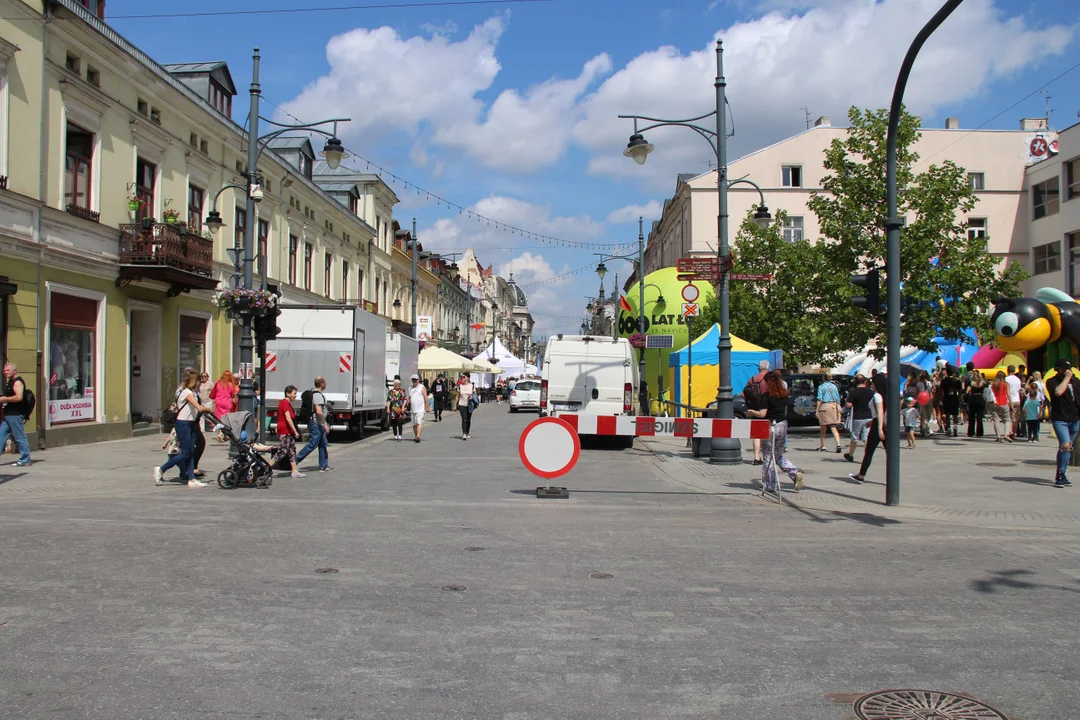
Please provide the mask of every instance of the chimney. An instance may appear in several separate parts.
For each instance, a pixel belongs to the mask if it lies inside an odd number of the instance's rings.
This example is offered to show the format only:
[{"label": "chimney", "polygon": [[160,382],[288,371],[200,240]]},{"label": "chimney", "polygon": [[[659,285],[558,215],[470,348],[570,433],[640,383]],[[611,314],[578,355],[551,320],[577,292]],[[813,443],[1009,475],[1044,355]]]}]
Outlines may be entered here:
[{"label": "chimney", "polygon": [[945,121],[945,129],[952,130],[959,130],[959,119],[956,117],[948,117]]},{"label": "chimney", "polygon": [[1023,118],[1020,122],[1020,129],[1023,131],[1030,131],[1047,130],[1048,128],[1046,118]]},{"label": "chimney", "polygon": [[828,116],[820,116],[814,123],[814,127],[831,127],[831,118]]}]

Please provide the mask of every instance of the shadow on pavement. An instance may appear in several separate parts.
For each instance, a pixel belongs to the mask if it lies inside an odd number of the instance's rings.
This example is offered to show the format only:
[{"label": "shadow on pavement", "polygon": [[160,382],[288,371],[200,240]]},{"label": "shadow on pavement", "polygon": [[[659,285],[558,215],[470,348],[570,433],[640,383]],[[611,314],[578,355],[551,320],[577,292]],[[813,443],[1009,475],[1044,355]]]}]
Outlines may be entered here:
[{"label": "shadow on pavement", "polygon": [[0,474],[0,485],[13,481],[26,475],[26,473],[17,473],[13,474]]},{"label": "shadow on pavement", "polygon": [[904,524],[898,519],[888,518],[870,513],[856,513],[837,511],[826,511],[816,512],[789,502],[789,507],[802,514],[814,522],[822,524],[844,520],[852,521],[876,527]]},{"label": "shadow on pavement", "polygon": [[1024,477],[1014,476],[993,476],[993,479],[1004,482],[1016,482],[1041,486],[1054,487],[1053,479],[1049,478]]},{"label": "shadow on pavement", "polygon": [[1021,578],[1034,575],[1033,571],[1028,570],[1016,569],[1017,570],[991,571],[989,579],[975,580],[970,581],[972,589],[978,592],[990,594],[1005,589],[1041,589],[1060,590],[1072,593],[1080,593],[1080,588],[1075,588],[1058,585],[1053,585],[1028,581]]}]

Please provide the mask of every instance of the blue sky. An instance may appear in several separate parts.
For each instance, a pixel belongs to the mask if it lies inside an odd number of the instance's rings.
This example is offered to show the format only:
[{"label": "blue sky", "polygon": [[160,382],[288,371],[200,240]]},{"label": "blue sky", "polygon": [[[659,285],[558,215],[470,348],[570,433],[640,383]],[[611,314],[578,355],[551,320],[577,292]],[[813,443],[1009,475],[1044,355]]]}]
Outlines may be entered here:
[{"label": "blue sky", "polygon": [[[620,156],[632,127],[618,113],[686,118],[712,109],[713,41],[724,39],[725,69],[737,134],[728,144],[733,158],[804,130],[803,107],[841,123],[850,105],[887,106],[899,61],[917,30],[940,7],[940,0],[674,0],[666,5],[635,0],[554,0],[550,2],[161,19],[123,19],[154,12],[144,1],[108,0],[110,24],[160,62],[227,60],[241,94],[233,104],[239,121],[246,112],[252,46],[261,47],[263,97],[308,122],[342,114],[355,120],[341,133],[348,148],[418,186],[508,224],[564,239],[601,243],[636,242],[638,213],[654,220],[660,202],[673,191],[676,172],[704,172],[712,151],[695,134],[678,129],[649,136],[658,147],[643,168]],[[942,126],[946,116],[959,116],[962,127],[1015,128],[1020,118],[1044,114],[1044,97],[1036,94],[994,120],[990,119],[1080,61],[1080,5],[1073,0],[967,0],[925,47],[908,86],[907,102],[928,126]],[[415,215],[425,247],[447,252],[475,246],[481,259],[525,282],[553,281],[527,288],[540,333],[575,329],[580,322],[550,315],[583,315],[585,294],[594,294],[599,281],[591,271],[559,280],[561,274],[591,264],[593,250],[554,246],[478,223],[395,183],[401,202],[394,215],[406,227]],[[1080,72],[1079,68],[1049,86],[1052,128],[1060,129],[1079,121]],[[188,0],[184,12],[289,8],[304,6],[296,0]],[[315,0],[313,6],[363,4],[358,0]],[[630,266],[617,262],[610,268],[624,277]]]}]

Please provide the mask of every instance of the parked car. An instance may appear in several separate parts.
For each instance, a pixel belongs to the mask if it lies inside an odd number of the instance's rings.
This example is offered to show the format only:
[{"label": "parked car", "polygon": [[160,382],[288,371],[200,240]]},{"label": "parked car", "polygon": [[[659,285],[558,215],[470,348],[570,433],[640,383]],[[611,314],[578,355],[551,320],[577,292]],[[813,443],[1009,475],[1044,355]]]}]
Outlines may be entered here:
[{"label": "parked car", "polygon": [[[817,427],[816,405],[817,389],[821,382],[820,374],[784,374],[783,377],[789,390],[787,419],[790,427]],[[842,403],[846,398],[852,377],[844,375],[833,375],[832,379],[838,390]],[[747,419],[744,394],[740,393],[733,398],[734,415],[738,418]],[[711,409],[716,409],[716,401],[707,405]]]},{"label": "parked car", "polygon": [[540,411],[540,402],[541,386],[540,381],[534,380],[521,380],[516,383],[514,390],[510,392],[510,412],[515,413],[521,410],[533,410]]}]

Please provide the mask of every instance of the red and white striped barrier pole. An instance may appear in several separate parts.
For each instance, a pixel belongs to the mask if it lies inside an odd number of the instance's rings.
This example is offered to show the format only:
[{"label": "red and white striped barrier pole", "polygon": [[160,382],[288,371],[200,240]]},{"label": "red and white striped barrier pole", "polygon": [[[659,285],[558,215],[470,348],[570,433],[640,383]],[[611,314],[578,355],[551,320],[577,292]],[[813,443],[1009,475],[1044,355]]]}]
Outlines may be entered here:
[{"label": "red and white striped barrier pole", "polygon": [[557,417],[567,423],[580,435],[656,437],[765,439],[770,437],[770,421],[762,419],[757,420],[628,416],[610,416],[569,413],[559,413]]}]

